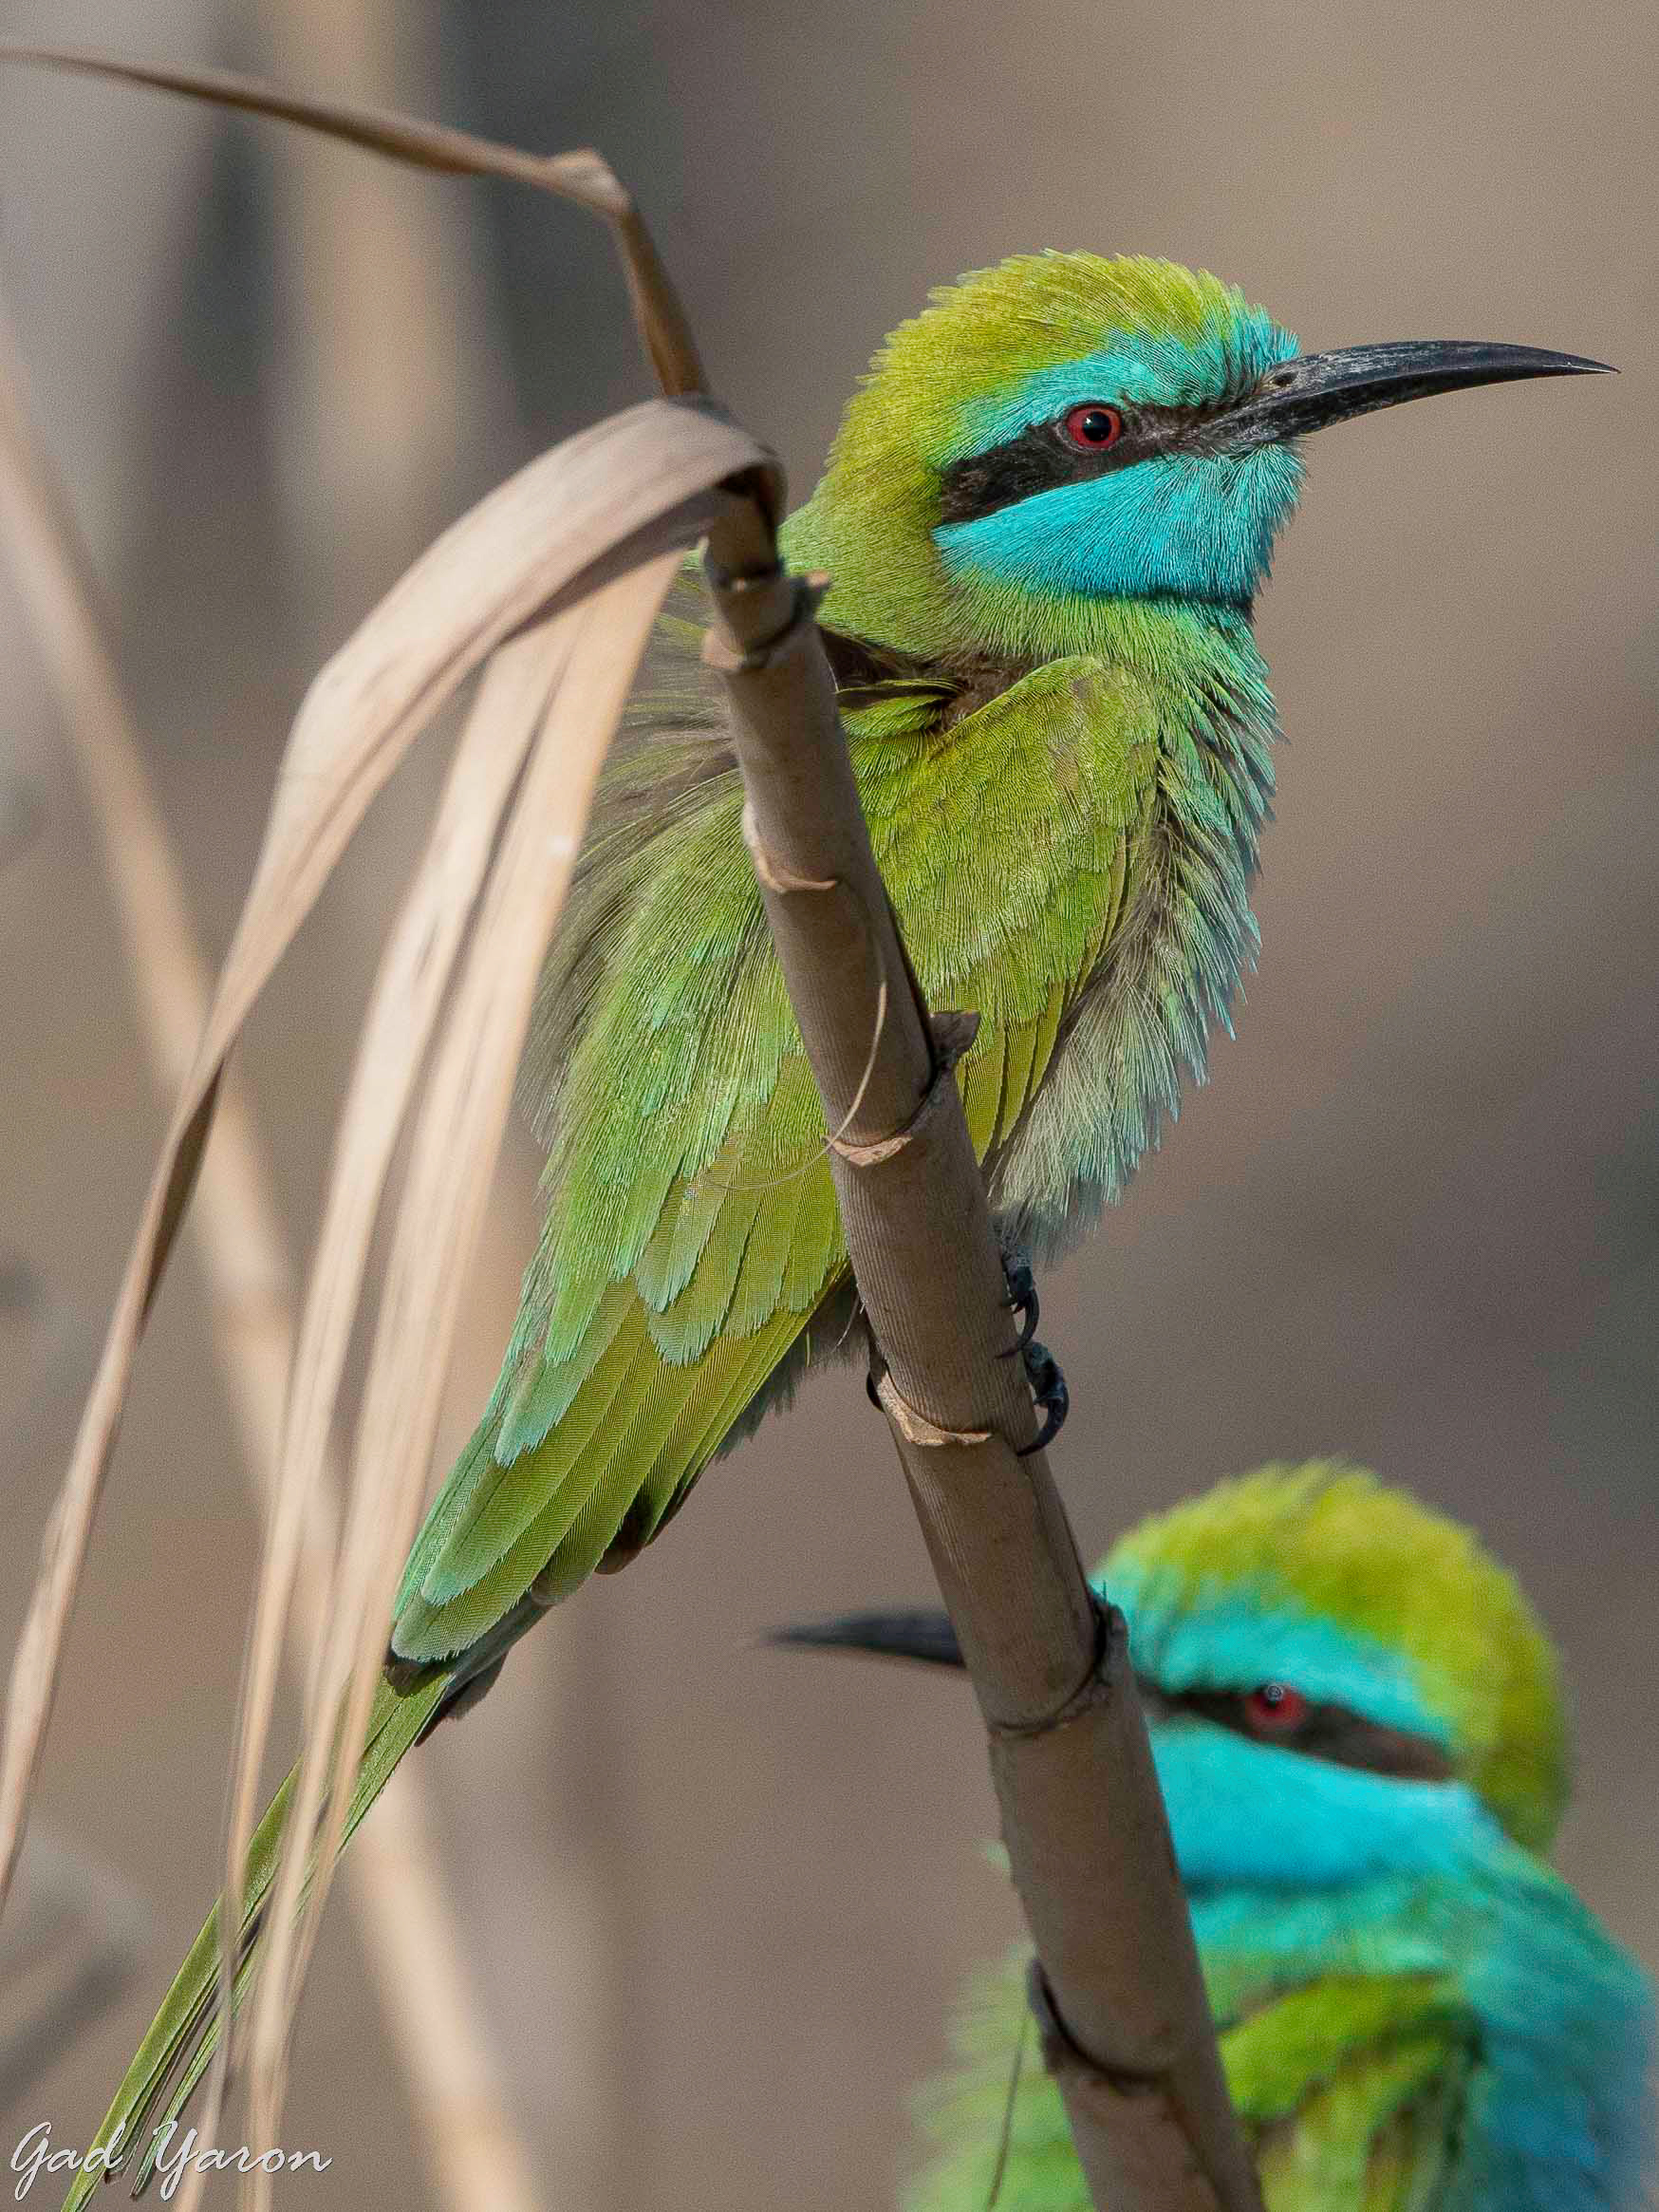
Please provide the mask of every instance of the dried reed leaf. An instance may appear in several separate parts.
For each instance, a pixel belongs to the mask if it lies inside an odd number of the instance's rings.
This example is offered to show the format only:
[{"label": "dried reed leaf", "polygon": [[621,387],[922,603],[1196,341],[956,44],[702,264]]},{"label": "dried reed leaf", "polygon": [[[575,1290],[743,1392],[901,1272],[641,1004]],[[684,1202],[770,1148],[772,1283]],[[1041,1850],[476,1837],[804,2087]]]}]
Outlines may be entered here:
[{"label": "dried reed leaf", "polygon": [[0,40],[0,62],[10,61],[133,84],[292,123],[412,166],[447,175],[500,177],[573,200],[609,222],[618,242],[637,327],[663,394],[674,398],[706,391],[707,384],[687,319],[631,197],[601,156],[590,148],[544,157],[359,103],[334,102],[285,91],[231,71],[144,65],[102,52]]},{"label": "dried reed leaf", "polygon": [[[211,989],[161,817],[145,775],[136,725],[92,600],[84,549],[57,476],[35,433],[7,320],[0,310],[0,517],[55,685],[103,846],[152,1064],[163,1094],[172,1095],[189,1069]],[[538,2201],[529,2158],[508,2118],[458,1939],[430,1865],[419,1777],[409,1773],[385,1804],[350,1867],[353,1902],[440,2186],[457,2207],[485,2199],[503,2212],[532,2212]],[[256,1497],[273,1500],[293,1339],[287,1254],[256,1128],[233,1072],[225,1080],[193,1220],[212,1295],[212,1322],[222,1377]],[[0,2040],[0,2101],[124,1981],[123,1965],[136,1947],[130,1927],[104,1915],[80,1955],[55,1959],[59,1985],[45,2005],[30,1997],[14,1942],[0,1938],[0,1982],[21,2025]],[[296,1538],[297,1654],[320,1642],[338,1530],[336,1486],[325,1437]],[[39,1924],[40,1887],[28,1891],[35,1851],[24,1860],[21,1924],[8,1923],[9,1940]]]},{"label": "dried reed leaf", "polygon": [[563,664],[569,633],[555,625],[540,625],[501,649],[487,670],[455,756],[431,835],[383,955],[341,1120],[288,1395],[272,1515],[255,1608],[238,1744],[243,1763],[233,1811],[229,1871],[233,1892],[240,1880],[273,1696],[281,1627],[288,1611],[306,1514],[326,1447],[374,1224],[400,1131],[512,793]]},{"label": "dried reed leaf", "polygon": [[[418,1518],[439,1411],[442,1378],[502,1134],[544,951],[571,877],[599,769],[678,560],[672,553],[608,585],[547,626],[563,666],[491,872],[415,1135],[358,1426],[354,1482],[325,1660],[269,1916],[269,1949],[255,2002],[252,2037],[251,2125],[258,2141],[277,2141],[288,2030],[324,1902],[382,1658],[396,1581]],[[322,1814],[318,1864],[297,1923],[309,1844]],[[256,2176],[250,2202],[265,2204],[268,2177]]]},{"label": "dried reed leaf", "polygon": [[140,1337],[198,1169],[226,1058],[257,995],[297,930],[368,805],[421,728],[493,648],[539,613],[699,534],[723,496],[711,492],[723,478],[767,467],[767,457],[748,437],[702,403],[651,402],[601,422],[531,463],[450,529],[417,562],[312,684],[289,740],[253,882],[152,1183],[65,1480],[45,1534],[40,1572],[13,1664],[0,1762],[0,1903],[11,1878],[49,1715],[59,1659]]}]

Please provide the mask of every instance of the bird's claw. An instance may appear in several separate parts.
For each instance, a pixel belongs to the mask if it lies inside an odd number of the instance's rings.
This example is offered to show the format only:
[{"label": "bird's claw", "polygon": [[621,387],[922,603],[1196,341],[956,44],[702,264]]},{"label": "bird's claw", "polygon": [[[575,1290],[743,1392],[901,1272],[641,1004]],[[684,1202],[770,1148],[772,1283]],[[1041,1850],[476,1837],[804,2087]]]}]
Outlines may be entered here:
[{"label": "bird's claw", "polygon": [[[998,1357],[1020,1357],[1034,1398],[1044,1418],[1036,1438],[1017,1454],[1026,1457],[1045,1448],[1061,1430],[1070,1410],[1070,1394],[1062,1371],[1049,1349],[1034,1338],[1038,1317],[1038,1300],[1031,1265],[1021,1253],[1005,1250],[1002,1256],[1006,1285],[1005,1307],[1023,1318],[1016,1342]],[[878,1390],[878,1370],[873,1363],[866,1375],[866,1393],[872,1406],[886,1411]]]},{"label": "bird's claw", "polygon": [[1044,1449],[1059,1432],[1069,1414],[1069,1390],[1059,1365],[1046,1346],[1035,1340],[1024,1345],[1022,1355],[1027,1375],[1036,1406],[1043,1414],[1043,1422],[1036,1438],[1016,1453],[1018,1456],[1029,1456]]},{"label": "bird's claw", "polygon": [[1000,1356],[1012,1358],[1014,1349],[1025,1354],[1034,1340],[1039,1318],[1039,1303],[1034,1275],[1029,1260],[1017,1250],[1004,1249],[1001,1256],[1006,1286],[1003,1303],[1008,1310],[1021,1317],[1022,1323],[1016,1347]]}]

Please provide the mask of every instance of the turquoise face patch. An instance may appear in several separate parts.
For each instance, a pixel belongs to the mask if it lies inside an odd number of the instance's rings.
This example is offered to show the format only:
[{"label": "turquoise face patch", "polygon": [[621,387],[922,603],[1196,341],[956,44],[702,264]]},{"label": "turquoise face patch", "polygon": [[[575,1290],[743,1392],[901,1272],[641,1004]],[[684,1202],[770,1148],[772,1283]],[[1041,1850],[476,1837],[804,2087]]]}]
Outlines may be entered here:
[{"label": "turquoise face patch", "polygon": [[1150,1741],[1182,1878],[1190,1889],[1227,1888],[1316,1890],[1377,1879],[1454,1874],[1475,1851],[1501,1846],[1501,1830],[1471,1791],[1459,1783],[1407,1781],[1330,1763],[1277,1746],[1260,1744],[1210,1721],[1178,1716],[1152,1726]]},{"label": "turquoise face patch", "polygon": [[[1246,605],[1267,575],[1274,538],[1294,509],[1303,472],[1294,449],[1269,446],[1235,457],[1175,453],[1032,497],[972,521],[941,527],[933,535],[949,572],[959,583],[983,577],[1033,592],[1132,598],[1169,595],[1237,605]],[[1215,317],[1194,335],[1147,328],[1116,334],[1101,350],[1034,373],[1006,391],[984,395],[965,408],[947,447],[928,458],[937,468],[987,450],[1089,400],[1169,406],[1219,402],[1248,392],[1274,365],[1297,353],[1296,339],[1258,311]]]},{"label": "turquoise face patch", "polygon": [[1033,592],[1133,599],[1165,595],[1237,606],[1246,606],[1268,575],[1274,539],[1293,512],[1302,480],[1302,465],[1294,445],[1274,445],[1238,456],[1171,454],[1035,495],[968,522],[941,526],[933,534],[948,572],[960,584],[982,576]]}]

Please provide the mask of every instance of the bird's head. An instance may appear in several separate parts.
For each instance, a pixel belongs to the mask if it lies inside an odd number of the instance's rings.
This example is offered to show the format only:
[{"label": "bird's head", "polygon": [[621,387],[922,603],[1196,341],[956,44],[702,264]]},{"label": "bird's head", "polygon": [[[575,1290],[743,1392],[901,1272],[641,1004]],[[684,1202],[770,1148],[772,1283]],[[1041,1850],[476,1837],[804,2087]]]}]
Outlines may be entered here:
[{"label": "bird's head", "polygon": [[[1566,1800],[1568,1746],[1553,1647],[1514,1581],[1465,1530],[1357,1468],[1317,1461],[1263,1468],[1146,1522],[1118,1544],[1099,1567],[1096,1584],[1125,1613],[1183,1875],[1190,1887],[1321,1887],[1389,1873],[1426,1872],[1455,1860],[1474,1832],[1499,1828],[1531,1850],[1547,1846]],[[781,1632],[785,1640],[828,1643],[949,1663],[957,1659],[954,1636],[943,1614],[885,1614]]]},{"label": "bird's head", "polygon": [[934,292],[929,309],[893,332],[848,407],[814,498],[785,528],[791,560],[830,572],[835,625],[920,653],[989,648],[1039,655],[1081,644],[1102,607],[1164,599],[1237,612],[1247,610],[1300,489],[1300,437],[1331,422],[1458,385],[1592,368],[1597,364],[1519,347],[1415,341],[1304,356],[1294,337],[1218,278],[1157,259],[1054,252],[1013,258]]},{"label": "bird's head", "polygon": [[[1122,1540],[1101,1565],[1100,1585],[1125,1612],[1184,1870],[1191,1883],[1316,1884],[1409,1865],[1456,1848],[1471,1819],[1488,1817],[1524,1846],[1540,1850],[1553,1837],[1568,1790],[1566,1732],[1554,1651],[1517,1584],[1466,1530],[1359,1469],[1320,1461],[1262,1469],[1149,1521]],[[1218,1807],[1238,1807],[1238,1821],[1217,1822]]]}]

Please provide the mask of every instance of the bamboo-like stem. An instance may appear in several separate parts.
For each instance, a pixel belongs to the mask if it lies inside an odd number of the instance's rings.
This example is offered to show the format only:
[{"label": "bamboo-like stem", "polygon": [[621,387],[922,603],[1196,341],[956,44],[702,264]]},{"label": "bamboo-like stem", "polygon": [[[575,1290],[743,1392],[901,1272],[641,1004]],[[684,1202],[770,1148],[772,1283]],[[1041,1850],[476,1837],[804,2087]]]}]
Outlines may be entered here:
[{"label": "bamboo-like stem", "polygon": [[[0,320],[0,516],[45,658],[48,663],[102,844],[153,1071],[162,1096],[175,1097],[189,1070],[207,1012],[209,983],[163,821],[144,770],[133,716],[98,619],[87,566],[60,484],[31,426],[9,331]],[[441,1884],[431,1867],[426,1793],[417,1774],[406,1771],[387,1797],[346,1868],[350,1895],[439,2189],[458,2212],[478,2203],[530,2212],[540,2203],[529,2158],[508,2113],[480,2008]],[[221,1083],[214,1138],[203,1160],[192,1226],[209,1286],[214,1345],[246,1470],[262,1509],[271,1498],[294,1334],[289,1265],[262,1146],[240,1084],[231,1074]],[[337,1486],[329,1470],[302,1538],[290,1650],[299,1680],[323,1628],[328,1576],[337,1543]]]},{"label": "bamboo-like stem", "polygon": [[[1017,1455],[1035,1427],[1015,1349],[998,1246],[950,1063],[972,1033],[962,1017],[928,1017],[905,956],[871,850],[836,711],[833,680],[811,614],[815,588],[783,574],[758,513],[711,533],[708,566],[718,619],[707,654],[727,677],[749,838],[781,964],[835,1140],[831,1157],[852,1265],[885,1372],[880,1384],[912,1497],[984,1716],[1010,1861],[1037,1951],[1045,2053],[1062,2090],[1080,2158],[1100,2212],[1256,2212],[1260,2197],[1227,2094],[1120,1620],[1091,1599],[1067,1517],[1042,1454]],[[885,995],[885,1017],[871,1053],[872,1010]]]}]

